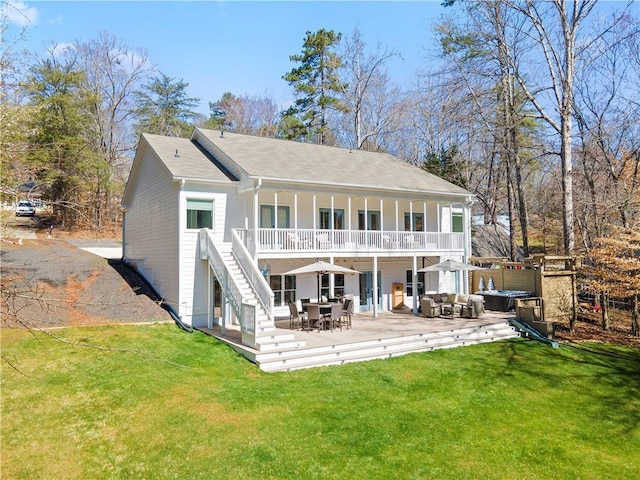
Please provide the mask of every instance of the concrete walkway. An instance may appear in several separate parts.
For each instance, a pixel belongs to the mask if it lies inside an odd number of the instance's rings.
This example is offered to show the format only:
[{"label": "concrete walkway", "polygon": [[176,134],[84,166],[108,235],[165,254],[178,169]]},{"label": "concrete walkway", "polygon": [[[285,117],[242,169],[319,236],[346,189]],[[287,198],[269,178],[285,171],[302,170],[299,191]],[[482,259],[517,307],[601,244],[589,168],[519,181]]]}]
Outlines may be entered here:
[{"label": "concrete walkway", "polygon": [[67,239],[66,242],[76,247],[98,256],[108,259],[122,259],[122,245],[120,241],[108,240],[83,240]]}]

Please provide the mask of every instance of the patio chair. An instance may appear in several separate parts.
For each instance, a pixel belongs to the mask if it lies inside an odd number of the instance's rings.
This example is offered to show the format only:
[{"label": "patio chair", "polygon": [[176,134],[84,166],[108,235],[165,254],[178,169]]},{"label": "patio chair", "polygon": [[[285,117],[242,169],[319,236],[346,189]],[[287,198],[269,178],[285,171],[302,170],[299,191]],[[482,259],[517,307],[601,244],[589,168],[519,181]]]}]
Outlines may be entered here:
[{"label": "patio chair", "polygon": [[299,299],[301,300],[301,306],[302,308],[300,310],[306,313],[307,310],[305,305],[309,304],[311,302],[310,298],[306,297],[306,298]]},{"label": "patio chair", "polygon": [[339,327],[342,332],[342,325],[341,320],[343,305],[338,303],[332,305],[330,313],[322,316],[322,329],[328,329],[332,331],[336,328]]},{"label": "patio chair", "polygon": [[353,312],[353,299],[348,298],[344,300],[342,307],[341,318],[341,324],[345,326],[348,330],[352,325],[352,319],[351,319]]},{"label": "patio chair", "polygon": [[420,304],[422,313],[425,317],[432,318],[440,316],[442,312],[440,304],[436,303],[434,299],[426,296],[420,300]]},{"label": "patio chair", "polygon": [[309,330],[316,328],[319,330],[321,330],[323,326],[322,317],[320,313],[320,306],[317,304],[310,304],[307,306],[308,326]]},{"label": "patio chair", "polygon": [[316,239],[317,237],[318,247],[320,249],[328,249],[331,247],[331,243],[329,237],[327,233],[321,233],[317,235]]},{"label": "patio chair", "polygon": [[290,316],[290,329],[305,329],[305,323],[308,330],[308,324],[309,324],[307,316],[304,312],[299,312],[297,305],[293,302],[289,302]]},{"label": "patio chair", "polygon": [[469,295],[469,297],[466,305],[462,306],[462,309],[460,313],[460,317],[473,318],[477,318],[481,317],[484,312],[484,297],[481,295]]}]

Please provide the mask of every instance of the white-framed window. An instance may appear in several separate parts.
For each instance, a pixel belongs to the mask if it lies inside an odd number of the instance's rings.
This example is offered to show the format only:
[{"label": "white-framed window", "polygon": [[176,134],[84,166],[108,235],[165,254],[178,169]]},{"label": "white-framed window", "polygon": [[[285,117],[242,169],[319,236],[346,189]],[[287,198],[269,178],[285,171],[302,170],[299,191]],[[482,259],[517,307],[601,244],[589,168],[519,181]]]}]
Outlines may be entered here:
[{"label": "white-framed window", "polygon": [[461,212],[455,211],[453,212],[452,213],[452,232],[455,233],[463,233],[464,231],[464,224],[463,213]]},{"label": "white-framed window", "polygon": [[[260,228],[275,228],[276,224],[275,213],[275,205],[260,205]],[[278,213],[277,224],[278,228],[289,228],[290,220],[289,206],[278,206]]]},{"label": "white-framed window", "polygon": [[405,231],[416,231],[420,232],[424,230],[424,221],[423,223],[424,218],[423,213],[415,213],[415,211],[412,215],[408,212],[405,212],[404,217]]},{"label": "white-framed window", "polygon": [[205,199],[187,199],[186,216],[187,229],[213,228],[213,217],[214,201]]},{"label": "white-framed window", "polygon": [[[406,296],[414,296],[413,289],[413,275],[412,270],[406,270],[406,284],[405,282],[406,290]],[[425,279],[425,272],[417,272],[417,295],[423,295],[425,291],[424,281]]]},{"label": "white-framed window", "polygon": [[358,214],[358,226],[359,230],[363,230],[376,231],[381,230],[381,222],[380,224],[381,215],[380,211],[368,210],[365,216],[365,211],[359,209]]},{"label": "white-framed window", "polygon": [[[345,274],[334,274],[334,297],[343,297],[345,294]],[[321,279],[321,295],[330,298],[330,274],[322,274]]]},{"label": "white-framed window", "polygon": [[274,293],[274,306],[286,306],[290,302],[296,302],[296,277],[292,275],[269,275],[269,283],[271,288]]},{"label": "white-framed window", "polygon": [[[331,220],[331,208],[319,208],[319,223],[320,221],[319,229],[332,229]],[[344,230],[344,209],[334,209],[333,224],[333,229],[338,230]]]}]

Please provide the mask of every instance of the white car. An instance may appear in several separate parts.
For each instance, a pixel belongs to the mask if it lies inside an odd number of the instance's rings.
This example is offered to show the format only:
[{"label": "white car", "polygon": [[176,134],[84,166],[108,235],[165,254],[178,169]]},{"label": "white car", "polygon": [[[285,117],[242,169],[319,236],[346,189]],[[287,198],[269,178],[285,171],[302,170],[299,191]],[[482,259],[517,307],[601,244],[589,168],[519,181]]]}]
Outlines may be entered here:
[{"label": "white car", "polygon": [[16,208],[15,212],[16,216],[34,216],[36,210],[34,206],[30,202],[26,201],[20,201],[16,207]]}]

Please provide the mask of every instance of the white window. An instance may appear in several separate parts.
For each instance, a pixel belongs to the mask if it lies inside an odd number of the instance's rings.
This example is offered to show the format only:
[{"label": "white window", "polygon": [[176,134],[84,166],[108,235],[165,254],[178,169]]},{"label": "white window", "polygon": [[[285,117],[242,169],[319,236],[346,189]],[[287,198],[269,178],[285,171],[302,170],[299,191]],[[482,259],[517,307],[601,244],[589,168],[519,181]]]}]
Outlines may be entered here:
[{"label": "white window", "polygon": [[187,229],[213,228],[213,207],[214,203],[213,200],[191,199],[187,199]]},{"label": "white window", "polygon": [[463,233],[464,231],[464,226],[463,213],[461,212],[452,212],[452,232],[455,233]]},{"label": "white window", "polygon": [[[275,228],[276,224],[275,217],[275,207],[272,205],[261,205],[260,210],[260,228]],[[289,228],[289,206],[278,206],[277,228]]]},{"label": "white window", "polygon": [[274,306],[286,306],[290,302],[296,302],[296,277],[289,275],[269,275],[269,283],[271,288],[274,293]]},{"label": "white window", "polygon": [[[413,289],[413,275],[412,270],[406,270],[406,292],[407,296],[414,296]],[[424,282],[425,278],[425,272],[417,272],[417,295],[423,295],[425,291]]]}]

